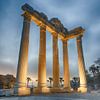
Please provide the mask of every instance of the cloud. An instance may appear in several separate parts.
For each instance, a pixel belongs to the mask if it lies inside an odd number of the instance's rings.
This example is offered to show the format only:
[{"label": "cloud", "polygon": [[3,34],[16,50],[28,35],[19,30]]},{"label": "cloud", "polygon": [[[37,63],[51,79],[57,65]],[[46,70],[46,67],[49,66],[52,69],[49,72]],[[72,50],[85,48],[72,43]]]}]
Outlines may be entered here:
[{"label": "cloud", "polygon": [[8,62],[0,61],[0,74],[12,74],[16,76],[16,72],[15,74],[16,70],[16,66],[14,64],[10,63],[7,61]]}]

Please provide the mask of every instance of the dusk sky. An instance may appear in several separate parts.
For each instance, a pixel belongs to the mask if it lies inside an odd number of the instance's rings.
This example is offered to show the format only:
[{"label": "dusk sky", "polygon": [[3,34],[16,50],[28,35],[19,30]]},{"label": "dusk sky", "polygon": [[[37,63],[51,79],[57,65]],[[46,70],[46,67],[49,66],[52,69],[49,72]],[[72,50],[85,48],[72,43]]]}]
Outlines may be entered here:
[{"label": "dusk sky", "polygon": [[[82,26],[85,30],[85,32],[83,38],[83,47],[84,57],[86,68],[87,70],[92,63],[98,58],[100,58],[100,0],[0,0],[0,74],[12,74],[16,75],[17,70],[18,57],[20,45],[21,36],[22,32],[23,17],[20,15],[24,13],[23,12],[21,8],[21,6],[27,3],[31,6],[36,10],[40,12],[44,12],[48,17],[49,20],[53,17],[59,18],[65,27],[69,30],[73,29],[79,26]],[[30,36],[29,53],[28,76],[31,76],[32,78],[36,78],[37,76],[38,63],[39,47],[39,28],[33,21],[31,24],[30,32]],[[68,41],[69,48],[68,49],[69,55],[69,59],[70,71],[71,77],[74,76],[78,76],[78,65],[77,54],[76,39],[73,39]],[[48,31],[47,33],[46,50],[47,50],[46,55],[47,59],[47,76],[52,76],[52,36]],[[61,77],[63,74],[63,67],[62,42],[59,38],[58,46],[59,44],[59,54],[60,72]]]}]

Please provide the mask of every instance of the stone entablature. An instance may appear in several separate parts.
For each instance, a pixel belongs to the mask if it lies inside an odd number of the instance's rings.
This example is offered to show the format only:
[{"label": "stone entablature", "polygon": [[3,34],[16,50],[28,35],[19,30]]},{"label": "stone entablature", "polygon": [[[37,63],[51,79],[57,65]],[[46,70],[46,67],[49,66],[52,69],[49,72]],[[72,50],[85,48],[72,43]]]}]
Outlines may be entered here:
[{"label": "stone entablature", "polygon": [[28,15],[29,16],[30,15],[32,20],[38,25],[41,25],[41,23],[46,25],[46,29],[51,33],[58,34],[61,39],[64,40],[77,37],[81,35],[83,35],[84,31],[85,31],[82,27],[78,27],[72,30],[68,31],[68,29],[64,27],[64,26],[58,18],[52,18],[49,20],[47,16],[47,14],[46,16],[43,12],[39,12],[35,10],[30,6],[27,4],[26,4],[22,6],[22,10],[24,10],[25,11],[23,15],[27,16]]}]

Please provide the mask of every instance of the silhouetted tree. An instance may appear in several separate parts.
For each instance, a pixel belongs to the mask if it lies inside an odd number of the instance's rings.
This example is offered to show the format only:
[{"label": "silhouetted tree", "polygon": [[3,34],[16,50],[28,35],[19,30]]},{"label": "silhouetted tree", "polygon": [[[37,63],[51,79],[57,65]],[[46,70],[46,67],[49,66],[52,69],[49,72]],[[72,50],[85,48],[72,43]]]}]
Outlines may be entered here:
[{"label": "silhouetted tree", "polygon": [[89,71],[93,74],[94,78],[98,72],[98,70],[95,65],[96,64],[94,64],[90,66],[89,69]]},{"label": "silhouetted tree", "polygon": [[93,87],[93,82],[94,80],[92,76],[91,78],[91,73],[90,75],[87,69],[86,72],[87,85],[89,88],[89,86]]},{"label": "silhouetted tree", "polygon": [[93,80],[95,81],[91,82],[94,84],[94,88],[98,86],[100,86],[99,83],[100,85],[100,58],[98,58],[95,62],[94,60],[94,64],[89,67],[89,71],[91,72],[93,76]]},{"label": "silhouetted tree", "polygon": [[50,87],[52,87],[52,83],[53,79],[52,77],[49,77],[49,80],[46,81],[50,82]]},{"label": "silhouetted tree", "polygon": [[29,84],[29,83],[31,80],[31,78],[29,77],[27,77],[27,88]]},{"label": "silhouetted tree", "polygon": [[95,62],[95,63],[98,73],[100,73],[100,58],[98,58]]},{"label": "silhouetted tree", "polygon": [[80,80],[79,82],[79,77],[73,77],[71,81],[71,86],[75,92],[76,90],[77,92],[78,87],[79,89]]},{"label": "silhouetted tree", "polygon": [[62,87],[63,85],[63,81],[64,81],[62,77],[60,77],[60,83]]}]

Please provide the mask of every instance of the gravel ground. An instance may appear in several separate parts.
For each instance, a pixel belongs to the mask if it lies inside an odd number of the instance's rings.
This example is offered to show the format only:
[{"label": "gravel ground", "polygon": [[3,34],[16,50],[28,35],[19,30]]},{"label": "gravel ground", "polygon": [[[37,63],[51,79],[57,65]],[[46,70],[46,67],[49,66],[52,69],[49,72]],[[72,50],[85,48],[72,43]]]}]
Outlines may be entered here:
[{"label": "gravel ground", "polygon": [[0,97],[0,100],[100,100],[100,93],[93,93],[89,94],[91,93],[84,94],[80,94],[76,93],[78,94],[75,93],[71,94],[73,93],[67,94],[69,93],[60,93],[58,94],[46,94],[42,95],[44,94],[39,95],[29,96],[13,97]]}]

